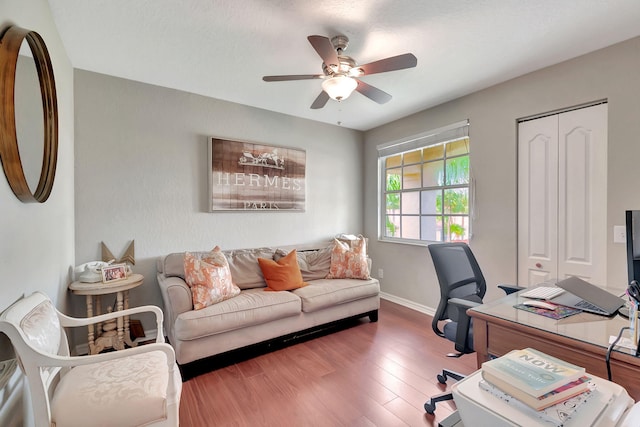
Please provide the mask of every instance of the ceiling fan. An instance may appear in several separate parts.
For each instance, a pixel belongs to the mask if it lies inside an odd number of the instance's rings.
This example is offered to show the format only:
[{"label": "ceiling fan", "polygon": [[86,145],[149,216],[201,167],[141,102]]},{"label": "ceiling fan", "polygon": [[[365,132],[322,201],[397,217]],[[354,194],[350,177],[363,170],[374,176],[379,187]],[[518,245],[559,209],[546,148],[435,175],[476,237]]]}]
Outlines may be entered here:
[{"label": "ceiling fan", "polygon": [[323,36],[313,35],[308,37],[309,42],[323,60],[322,68],[323,74],[264,76],[263,81],[270,82],[315,79],[323,79],[322,86],[322,91],[311,105],[311,109],[322,109],[330,98],[340,101],[344,100],[355,90],[372,100],[380,104],[388,102],[393,96],[358,79],[361,76],[416,67],[417,59],[411,52],[383,59],[362,65],[357,65],[354,59],[343,54],[347,47],[349,40],[346,36],[340,35],[330,39]]}]

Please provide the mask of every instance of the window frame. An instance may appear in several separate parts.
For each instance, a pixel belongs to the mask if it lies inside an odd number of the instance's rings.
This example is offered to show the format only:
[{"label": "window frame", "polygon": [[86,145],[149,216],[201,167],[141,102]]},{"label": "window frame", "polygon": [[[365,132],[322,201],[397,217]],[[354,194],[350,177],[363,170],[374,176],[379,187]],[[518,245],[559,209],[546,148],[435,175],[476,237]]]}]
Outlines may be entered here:
[{"label": "window frame", "polygon": [[[467,217],[467,240],[471,240],[472,235],[473,203],[473,181],[471,171],[471,151],[470,144],[467,153],[454,155],[447,157],[445,147],[443,147],[443,157],[433,161],[442,161],[443,175],[444,180],[443,185],[435,186],[424,186],[422,179],[419,187],[405,190],[403,185],[399,191],[387,191],[387,175],[386,158],[438,145],[444,145],[448,143],[464,139],[469,139],[469,119],[444,127],[429,131],[400,140],[378,146],[378,241],[425,246],[434,243],[448,242],[450,240],[423,240],[421,234],[418,239],[403,237],[386,236],[387,227],[386,223],[387,211],[387,194],[395,193],[399,195],[400,205],[402,207],[402,195],[415,192],[419,193],[419,209],[417,214],[402,214],[402,208],[399,214],[403,217],[417,217],[420,224],[423,217]],[[423,191],[438,190],[444,202],[445,190],[467,189],[468,197],[468,210],[467,214],[445,213],[444,206],[441,213],[425,214],[422,209],[421,195]],[[459,184],[446,184],[446,165],[448,159],[460,158],[468,155],[469,161],[469,175],[467,183]],[[397,168],[401,170],[407,165],[419,165],[422,171],[425,164],[431,163],[421,158],[419,163],[412,162],[405,164],[403,155],[401,164],[388,169]],[[443,239],[446,237],[443,232]]]}]

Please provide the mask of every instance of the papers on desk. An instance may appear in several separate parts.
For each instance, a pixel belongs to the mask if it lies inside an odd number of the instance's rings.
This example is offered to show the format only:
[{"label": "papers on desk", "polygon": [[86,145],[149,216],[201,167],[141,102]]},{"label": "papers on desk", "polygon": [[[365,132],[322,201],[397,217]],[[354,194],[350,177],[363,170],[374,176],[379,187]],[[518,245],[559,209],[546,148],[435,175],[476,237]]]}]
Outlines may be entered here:
[{"label": "papers on desk", "polygon": [[[636,350],[637,346],[637,345],[634,344],[632,339],[626,337],[622,337],[617,343],[614,347],[620,347],[632,350]],[[609,344],[613,343],[616,339],[618,337],[611,335],[609,338]]]}]

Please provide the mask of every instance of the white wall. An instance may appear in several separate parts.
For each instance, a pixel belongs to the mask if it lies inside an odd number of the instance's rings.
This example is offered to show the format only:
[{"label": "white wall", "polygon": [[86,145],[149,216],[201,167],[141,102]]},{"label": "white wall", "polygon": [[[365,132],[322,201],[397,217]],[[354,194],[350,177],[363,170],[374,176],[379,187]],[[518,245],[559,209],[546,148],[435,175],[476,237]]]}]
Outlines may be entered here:
[{"label": "white wall", "polygon": [[[38,32],[46,42],[52,61],[56,85],[59,117],[59,141],[58,164],[53,190],[47,202],[43,204],[24,204],[14,196],[2,172],[0,172],[0,278],[0,311],[22,296],[39,289],[50,295],[62,310],[66,310],[69,269],[74,263],[74,175],[73,158],[74,131],[73,70],[55,27],[47,0],[3,0],[0,4],[0,31],[4,32],[12,24]],[[31,411],[28,403],[24,405],[24,425],[30,425]],[[11,423],[22,418],[22,414],[14,414]],[[0,339],[0,350],[6,349],[6,342]],[[0,425],[8,425],[5,419],[1,417]]]},{"label": "white wall", "polygon": [[[173,90],[76,69],[75,83],[76,119],[76,262],[80,263],[101,258],[100,242],[104,241],[116,257],[120,257],[131,240],[135,240],[136,272],[145,275],[144,285],[130,292],[132,304],[162,304],[155,276],[155,262],[158,257],[173,252],[188,250],[208,250],[217,245],[224,249],[304,243],[327,239],[340,232],[361,232],[363,227],[362,166],[362,133],[280,114]],[[212,136],[306,149],[306,213],[271,212],[208,213],[207,184],[207,139]],[[84,299],[77,297],[74,308],[81,314],[84,309]]]},{"label": "white wall", "polygon": [[[516,120],[520,118],[603,99],[609,100],[607,235],[608,288],[618,291],[627,285],[625,245],[613,243],[613,225],[624,225],[624,210],[640,208],[640,192],[637,185],[640,166],[640,145],[637,141],[640,129],[640,38],[636,38],[599,51],[532,73],[374,129],[365,133],[365,233],[371,237],[377,236],[377,145],[465,119],[470,119],[471,165],[477,184],[476,218],[473,224],[473,238],[470,244],[486,277],[489,289],[486,299],[494,299],[502,294],[494,286],[499,283],[517,283],[517,175]],[[374,272],[384,267],[384,277],[381,281],[382,291],[424,307],[436,308],[439,298],[439,289],[427,248],[379,242],[374,237],[369,245],[374,262]]]}]

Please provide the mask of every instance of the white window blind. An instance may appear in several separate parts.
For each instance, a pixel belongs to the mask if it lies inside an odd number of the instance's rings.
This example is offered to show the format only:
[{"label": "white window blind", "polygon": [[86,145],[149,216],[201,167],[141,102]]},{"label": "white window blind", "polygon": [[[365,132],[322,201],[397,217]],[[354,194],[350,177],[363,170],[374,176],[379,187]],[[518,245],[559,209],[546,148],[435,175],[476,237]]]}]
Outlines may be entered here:
[{"label": "white window blind", "polygon": [[469,119],[428,131],[400,140],[388,143],[377,145],[378,157],[385,157],[445,142],[463,138],[469,136]]}]

